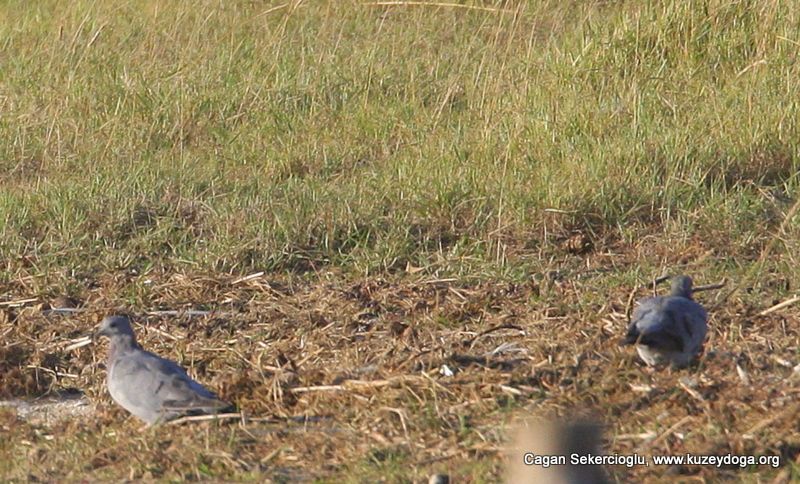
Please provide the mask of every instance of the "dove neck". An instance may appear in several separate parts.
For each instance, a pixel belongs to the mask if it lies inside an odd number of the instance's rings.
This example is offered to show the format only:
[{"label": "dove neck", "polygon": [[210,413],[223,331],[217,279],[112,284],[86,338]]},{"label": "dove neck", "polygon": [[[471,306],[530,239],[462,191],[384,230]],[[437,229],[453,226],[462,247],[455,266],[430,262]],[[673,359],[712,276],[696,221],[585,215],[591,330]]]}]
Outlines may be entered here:
[{"label": "dove neck", "polygon": [[678,288],[673,288],[670,295],[673,297],[680,297],[692,300],[693,299],[691,290],[690,292],[681,287],[676,287]]},{"label": "dove neck", "polygon": [[127,352],[139,348],[139,346],[132,335],[123,334],[121,335],[117,335],[111,339],[110,346],[110,358],[114,359],[118,354]]}]

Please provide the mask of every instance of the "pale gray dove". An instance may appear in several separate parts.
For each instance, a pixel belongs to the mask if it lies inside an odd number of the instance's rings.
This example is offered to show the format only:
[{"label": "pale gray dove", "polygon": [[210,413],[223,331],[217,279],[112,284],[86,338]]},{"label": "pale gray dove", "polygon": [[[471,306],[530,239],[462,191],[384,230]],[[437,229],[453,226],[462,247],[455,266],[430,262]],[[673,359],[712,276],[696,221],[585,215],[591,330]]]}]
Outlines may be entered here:
[{"label": "pale gray dove", "polygon": [[219,413],[232,407],[188,376],[185,370],[174,362],[160,357],[141,348],[136,341],[130,321],[127,317],[115,315],[103,319],[94,336],[107,336],[110,340],[107,370],[107,386],[113,400],[132,414],[151,425],[186,415],[194,414]]}]

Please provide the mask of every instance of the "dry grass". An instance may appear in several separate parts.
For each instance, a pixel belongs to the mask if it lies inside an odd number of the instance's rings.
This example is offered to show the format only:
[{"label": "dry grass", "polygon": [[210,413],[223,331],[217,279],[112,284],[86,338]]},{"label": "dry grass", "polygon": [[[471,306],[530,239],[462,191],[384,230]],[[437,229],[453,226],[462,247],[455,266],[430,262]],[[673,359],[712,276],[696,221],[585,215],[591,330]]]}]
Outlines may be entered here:
[{"label": "dry grass", "polygon": [[[797,423],[799,315],[794,307],[759,316],[763,308],[737,299],[712,312],[710,334],[701,364],[681,371],[651,371],[641,365],[630,350],[616,344],[626,325],[625,309],[632,287],[610,285],[604,268],[632,264],[642,248],[620,246],[557,262],[562,269],[524,282],[468,282],[419,274],[354,279],[331,271],[304,278],[266,275],[250,278],[173,274],[152,278],[153,307],[178,309],[202,305],[224,310],[224,317],[140,317],[137,329],[143,346],[184,363],[194,375],[240,407],[245,419],[194,423],[145,430],[110,401],[104,387],[103,347],[85,346],[67,353],[62,349],[113,309],[107,302],[125,281],[113,280],[83,295],[87,311],[68,316],[45,315],[39,306],[3,309],[4,369],[0,393],[35,396],[63,388],[81,388],[98,409],[95,415],[48,426],[29,424],[5,413],[2,429],[15,437],[0,448],[3,475],[11,479],[72,480],[80,478],[229,479],[422,480],[432,472],[446,472],[461,480],[495,480],[501,476],[508,428],[517,415],[591,415],[607,424],[607,450],[619,453],[781,455],[784,472],[796,477],[800,432]],[[777,475],[777,469],[692,467],[669,469],[655,467],[610,469],[611,474],[622,481],[664,477],[669,472],[712,479],[761,480]],[[711,304],[716,296],[708,291],[700,299]],[[442,375],[443,365],[456,375]]]},{"label": "dry grass", "polygon": [[[668,479],[667,472],[714,480],[798,479],[797,366],[800,361],[797,304],[759,314],[796,294],[799,283],[800,116],[797,9],[784,2],[483,2],[381,5],[336,1],[269,3],[246,1],[161,2],[156,0],[16,2],[0,5],[0,399],[35,398],[77,388],[96,409],[87,418],[20,420],[12,409],[0,409],[0,478],[7,480],[224,480],[419,481],[432,472],[446,472],[463,481],[494,481],[501,476],[508,428],[516,416],[589,414],[607,424],[606,449],[622,453],[748,453],[781,455],[783,468],[611,468],[617,480]],[[179,361],[244,412],[245,419],[181,424],[146,430],[113,405],[103,388],[103,346],[81,346],[79,340],[103,315],[120,309],[136,314],[143,346]],[[645,370],[630,349],[618,349],[632,290],[666,271],[691,273],[699,284],[729,279],[730,287],[700,296],[710,309],[712,326],[700,365],[675,372]],[[82,310],[61,314],[44,310],[59,295],[78,299]],[[189,309],[218,311],[207,318],[169,313]]]}]

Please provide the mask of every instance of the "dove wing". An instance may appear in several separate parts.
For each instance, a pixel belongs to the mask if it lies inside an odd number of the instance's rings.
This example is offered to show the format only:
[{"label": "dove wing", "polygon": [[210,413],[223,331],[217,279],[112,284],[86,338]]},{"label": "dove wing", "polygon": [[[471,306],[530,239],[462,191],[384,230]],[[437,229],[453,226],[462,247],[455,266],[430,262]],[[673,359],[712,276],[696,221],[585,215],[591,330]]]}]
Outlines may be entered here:
[{"label": "dove wing", "polygon": [[690,299],[670,297],[665,305],[665,311],[671,319],[670,327],[672,333],[680,336],[683,341],[684,350],[693,352],[698,350],[704,341],[707,331],[707,312],[700,304]]},{"label": "dove wing", "polygon": [[632,344],[636,342],[642,332],[647,326],[655,313],[658,311],[663,298],[661,297],[649,297],[637,301],[637,305],[634,309],[632,314],[625,338],[621,342],[621,344]]}]

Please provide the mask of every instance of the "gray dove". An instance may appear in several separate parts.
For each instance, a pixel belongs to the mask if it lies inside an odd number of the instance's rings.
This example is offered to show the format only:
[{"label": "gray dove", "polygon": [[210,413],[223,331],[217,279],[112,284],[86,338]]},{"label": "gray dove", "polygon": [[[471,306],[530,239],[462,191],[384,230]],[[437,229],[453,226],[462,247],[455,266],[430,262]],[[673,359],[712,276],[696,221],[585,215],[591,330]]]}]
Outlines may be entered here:
[{"label": "gray dove", "polygon": [[672,278],[670,295],[645,298],[637,302],[638,306],[633,312],[627,334],[620,344],[635,344],[639,356],[649,365],[653,366],[668,363],[676,367],[686,366],[699,353],[707,332],[707,312],[701,305],[692,299],[692,279],[688,276],[683,275]]},{"label": "gray dove", "polygon": [[189,377],[185,370],[174,362],[160,357],[142,349],[136,341],[130,321],[127,317],[115,315],[104,318],[94,336],[107,336],[110,340],[110,344],[107,368],[107,384],[109,392],[115,402],[137,417],[151,425],[189,414],[217,413],[229,409],[231,405],[217,398],[217,396]]}]

